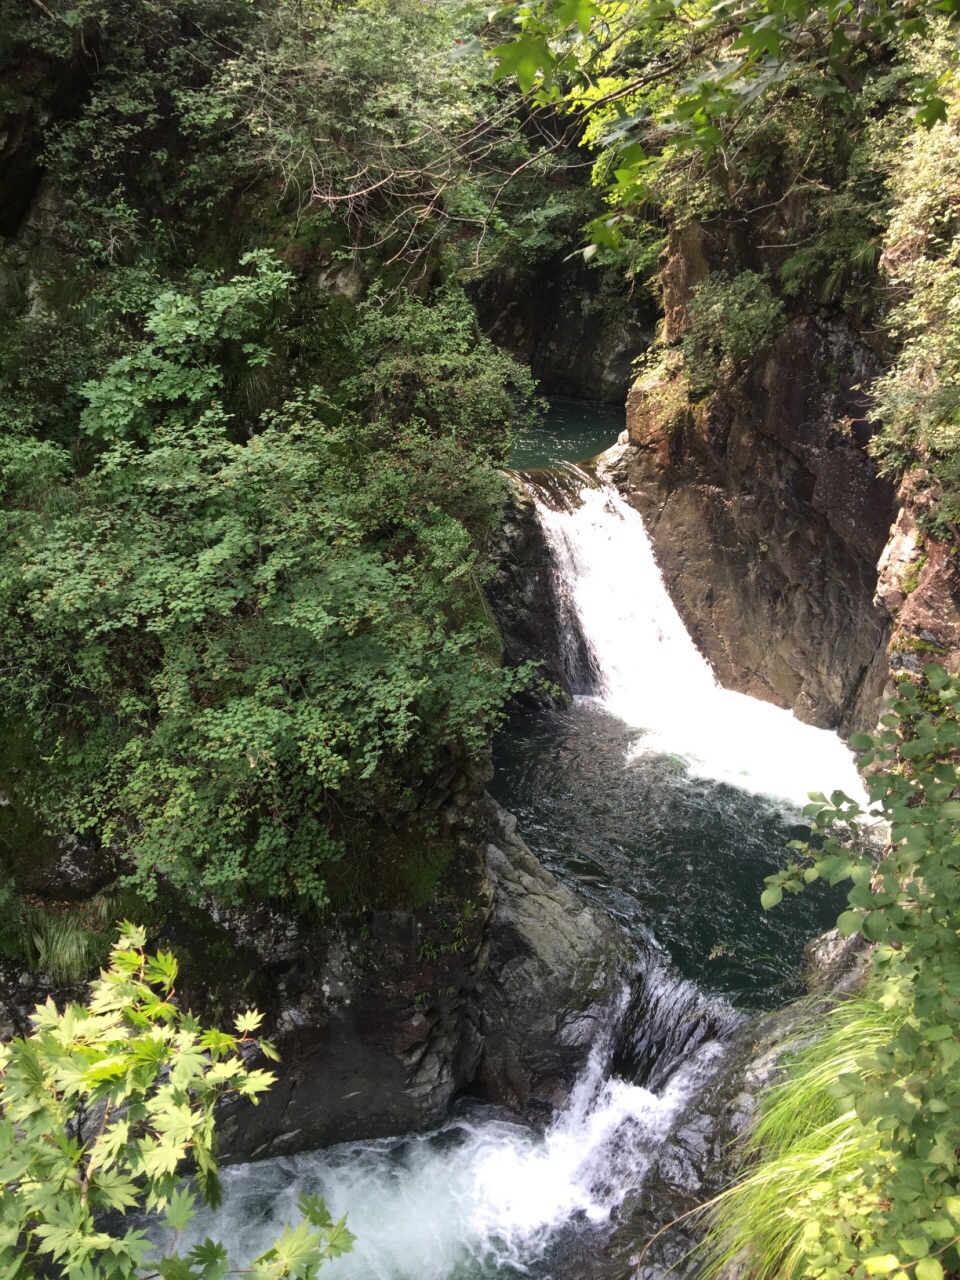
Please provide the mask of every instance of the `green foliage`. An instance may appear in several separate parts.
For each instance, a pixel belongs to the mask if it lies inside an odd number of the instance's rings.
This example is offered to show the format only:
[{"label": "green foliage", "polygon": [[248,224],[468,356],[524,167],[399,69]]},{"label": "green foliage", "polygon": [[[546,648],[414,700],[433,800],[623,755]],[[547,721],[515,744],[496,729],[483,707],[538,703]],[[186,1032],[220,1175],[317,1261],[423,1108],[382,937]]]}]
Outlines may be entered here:
[{"label": "green foliage", "polygon": [[[198,305],[187,295],[164,292],[148,312],[143,342],[86,387],[81,429],[103,446],[85,473],[72,475],[69,454],[58,445],[9,437],[0,443],[0,474],[5,488],[3,605],[4,693],[32,731],[45,761],[30,796],[52,823],[77,831],[92,829],[134,856],[139,881],[150,894],[158,874],[189,892],[233,900],[249,891],[325,903],[322,862],[340,856],[349,834],[341,815],[376,815],[450,758],[479,753],[517,677],[504,672],[481,590],[483,568],[472,539],[496,514],[502,482],[478,449],[484,436],[495,446],[514,403],[504,384],[505,358],[480,356],[461,295],[450,294],[432,309],[411,298],[400,311],[404,332],[373,306],[355,333],[371,355],[371,373],[343,391],[370,398],[364,416],[335,405],[317,388],[254,420],[257,434],[238,440],[237,421],[221,406],[222,365],[209,359],[210,348],[234,342],[245,360],[267,358],[257,337],[262,302],[284,285],[284,274],[258,258],[256,274],[201,293]],[[469,432],[478,453],[465,456],[459,438]]]},{"label": "green foliage", "polygon": [[[512,101],[495,101],[483,59],[449,56],[467,21],[456,4],[235,5],[229,0],[96,0],[79,6],[63,0],[19,12],[12,29],[21,49],[42,49],[62,73],[89,75],[89,92],[44,138],[49,186],[37,215],[0,254],[5,307],[0,317],[0,644],[0,704],[27,743],[17,796],[50,831],[86,832],[119,848],[134,884],[151,896],[162,879],[195,897],[287,896],[306,906],[325,907],[332,878],[378,900],[377,853],[424,843],[408,834],[418,786],[482,750],[517,677],[499,672],[499,641],[483,595],[486,537],[503,501],[498,466],[533,406],[530,375],[482,338],[457,276],[477,269],[486,251],[521,242],[499,211],[529,212],[538,199],[533,179],[515,200],[504,193],[504,176],[531,157]],[[427,875],[385,869],[385,879],[421,895]]]},{"label": "green foliage", "polygon": [[[245,1063],[252,1048],[274,1057],[272,1046],[253,1037],[262,1017],[250,1012],[237,1018],[237,1035],[204,1029],[175,1003],[176,963],[171,954],[144,955],[145,931],[125,923],[86,1005],[70,1004],[60,1013],[50,999],[35,1011],[31,1036],[0,1045],[0,1263],[9,1279],[47,1276],[52,1268],[70,1280],[131,1280],[142,1273],[152,1250],[145,1231],[137,1226],[112,1234],[102,1229],[102,1214],[138,1210],[158,1214],[175,1237],[168,1255],[150,1260],[164,1280],[219,1280],[231,1270],[224,1245],[208,1239],[183,1256],[176,1252],[175,1238],[189,1223],[200,1199],[215,1205],[218,1195],[214,1110],[226,1094],[257,1101],[274,1077]],[[262,1280],[313,1280],[321,1263],[350,1249],[353,1239],[342,1219],[335,1224],[319,1199],[302,1196],[299,1207],[305,1221],[286,1230],[274,1246],[244,1270]],[[182,1180],[188,1168],[193,1170],[196,1192]]]},{"label": "green foliage", "polygon": [[[847,2],[815,7],[804,0],[755,0],[748,4],[695,5],[691,10],[656,0],[625,6],[612,0],[536,0],[507,7],[515,13],[516,31],[511,41],[493,48],[497,77],[515,76],[522,91],[542,102],[571,104],[591,115],[601,111],[607,124],[606,143],[615,154],[613,202],[623,207],[643,201],[653,152],[663,147],[712,154],[725,145],[741,122],[763,113],[769,98],[793,89],[816,100],[850,103],[860,91],[868,65],[897,56],[906,41],[927,36],[954,6],[900,2],[863,6]],[[916,120],[928,126],[943,118],[945,105],[936,73],[919,78],[913,94]]]},{"label": "green foliage", "polygon": [[937,1280],[960,1267],[956,1246],[960,1233],[960,1048],[955,1033],[960,1010],[960,937],[956,928],[960,901],[960,768],[960,681],[930,663],[919,686],[904,680],[876,738],[858,733],[850,740],[871,772],[867,780],[874,812],[891,824],[891,842],[876,866],[868,856],[853,854],[835,832],[864,817],[858,805],[838,791],[829,798],[814,794],[807,809],[822,848],[795,842],[804,857],[768,879],[763,901],[768,909],[814,880],[852,881],[848,908],[837,921],[841,934],[859,933],[875,945],[874,968],[881,1002],[891,1017],[891,1038],[840,1075],[829,1091],[842,1109],[854,1112],[859,1129],[861,1186],[814,1220],[804,1237],[805,1274],[837,1280],[846,1275],[892,1274],[899,1280]]},{"label": "green foliage", "polygon": [[850,1073],[863,1072],[865,1080],[873,1080],[879,1066],[864,1067],[897,1033],[907,1012],[901,1004],[886,1005],[875,988],[834,1005],[826,1015],[815,1005],[791,1035],[801,1046],[785,1062],[783,1078],[759,1094],[757,1118],[738,1152],[741,1163],[734,1183],[708,1207],[702,1274],[711,1280],[736,1260],[745,1280],[803,1280],[823,1227],[842,1232],[849,1221],[877,1204],[877,1191],[864,1185],[861,1166],[866,1153],[876,1154],[881,1140],[876,1127],[862,1124],[852,1106],[838,1109],[835,1094],[836,1081]]},{"label": "green foliage", "polygon": [[723,373],[741,367],[770,343],[785,322],[784,305],[774,296],[766,279],[754,272],[743,271],[731,279],[719,273],[713,273],[694,289],[689,308],[689,325],[683,340],[685,366],[693,393],[701,393],[712,388]]},{"label": "green foliage", "polygon": [[946,535],[960,518],[960,327],[956,303],[960,282],[960,221],[957,216],[957,199],[960,192],[960,132],[958,128],[958,98],[953,91],[948,96],[948,118],[925,133],[908,138],[891,171],[893,208],[884,248],[884,265],[894,303],[886,322],[899,347],[896,361],[872,389],[875,411],[883,426],[873,445],[884,471],[895,474],[916,463],[928,470],[933,487],[930,523],[937,534]]}]

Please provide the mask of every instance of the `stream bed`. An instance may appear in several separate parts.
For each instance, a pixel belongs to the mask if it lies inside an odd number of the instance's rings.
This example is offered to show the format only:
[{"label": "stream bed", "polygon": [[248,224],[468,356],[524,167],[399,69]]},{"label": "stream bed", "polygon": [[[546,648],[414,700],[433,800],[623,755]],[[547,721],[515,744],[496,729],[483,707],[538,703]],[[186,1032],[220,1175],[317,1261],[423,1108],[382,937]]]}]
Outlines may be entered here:
[{"label": "stream bed", "polygon": [[357,1243],[352,1253],[323,1268],[330,1280],[474,1280],[494,1275],[563,1279],[633,1274],[629,1243],[608,1248],[620,1214],[635,1211],[647,1171],[664,1153],[674,1128],[719,1070],[750,1011],[773,1008],[798,993],[802,945],[834,922],[843,894],[820,887],[767,914],[758,905],[763,878],[784,858],[785,842],[800,831],[799,808],[808,789],[860,788],[850,754],[836,736],[798,723],[789,713],[718,688],[678,617],[663,586],[640,517],[594,471],[566,477],[567,502],[542,494],[529,468],[566,462],[616,442],[623,412],[562,403],[539,437],[521,440],[516,459],[536,500],[568,626],[578,628],[590,654],[588,682],[568,710],[523,715],[507,726],[496,741],[493,795],[517,816],[523,837],[554,873],[623,925],[641,949],[641,968],[563,1111],[538,1132],[495,1107],[464,1099],[440,1129],[237,1166],[224,1171],[224,1206],[190,1228],[193,1238],[216,1234],[240,1263],[268,1245],[294,1211],[300,1191],[320,1192],[335,1216],[347,1211]]}]

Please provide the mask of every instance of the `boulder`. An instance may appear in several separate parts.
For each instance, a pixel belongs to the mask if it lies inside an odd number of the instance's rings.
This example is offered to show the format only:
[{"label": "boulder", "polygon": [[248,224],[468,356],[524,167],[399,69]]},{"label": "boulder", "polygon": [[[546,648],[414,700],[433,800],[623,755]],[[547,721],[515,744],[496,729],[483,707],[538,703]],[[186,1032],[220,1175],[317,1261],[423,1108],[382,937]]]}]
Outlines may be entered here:
[{"label": "boulder", "polygon": [[279,1080],[256,1108],[241,1103],[223,1118],[222,1145],[232,1159],[267,1156],[339,1142],[408,1132],[441,1123],[455,1095],[467,1089],[540,1120],[565,1101],[622,988],[632,961],[632,949],[621,932],[560,884],[539,863],[516,832],[516,821],[484,794],[465,805],[447,807],[440,819],[456,826],[456,856],[437,887],[433,903],[416,911],[367,912],[359,928],[313,930],[265,911],[258,922],[225,921],[266,966],[280,962],[283,971],[273,977],[276,1000],[269,1034],[282,1054]]}]

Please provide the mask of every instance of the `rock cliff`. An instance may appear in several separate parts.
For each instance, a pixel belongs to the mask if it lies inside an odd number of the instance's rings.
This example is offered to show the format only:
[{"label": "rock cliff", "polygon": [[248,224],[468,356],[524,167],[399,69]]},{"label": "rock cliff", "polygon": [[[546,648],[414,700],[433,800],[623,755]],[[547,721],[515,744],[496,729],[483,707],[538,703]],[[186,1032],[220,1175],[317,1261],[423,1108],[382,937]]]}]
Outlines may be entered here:
[{"label": "rock cliff", "polygon": [[936,538],[925,526],[924,518],[930,505],[930,495],[921,473],[912,473],[902,484],[899,492],[900,510],[880,560],[877,597],[894,620],[888,654],[891,683],[901,674],[917,674],[926,662],[937,661],[954,674],[960,673],[960,565],[956,541],[949,543]]},{"label": "rock cliff", "polygon": [[652,342],[656,319],[652,304],[635,306],[620,275],[587,267],[579,257],[563,252],[533,265],[508,263],[484,278],[472,293],[481,324],[493,341],[529,366],[546,394],[576,397],[622,404],[630,383],[633,360]]},{"label": "rock cliff", "polygon": [[283,1059],[278,1082],[257,1108],[243,1106],[224,1120],[222,1144],[231,1157],[265,1156],[352,1139],[401,1133],[441,1122],[454,1095],[466,1089],[503,1104],[530,1120],[542,1120],[564,1103],[633,966],[633,950],[619,929],[584,903],[543,869],[516,832],[516,821],[488,797],[474,795],[445,816],[456,829],[457,854],[438,885],[433,905],[413,912],[368,912],[359,931],[319,931],[264,911],[255,919],[223,921],[242,944],[256,953],[273,992],[272,1032]]},{"label": "rock cliff", "polygon": [[[873,726],[887,676],[886,649],[891,616],[883,599],[875,599],[877,568],[896,509],[893,487],[879,478],[865,448],[872,433],[862,388],[878,372],[878,362],[870,348],[842,316],[805,316],[793,319],[764,353],[700,401],[689,396],[680,349],[670,349],[633,384],[627,403],[627,441],[610,466],[609,475],[645,517],[664,577],[685,622],[723,684],[790,708],[804,721],[845,731]],[[675,236],[663,273],[667,338],[683,333],[691,281],[703,276],[699,240]]]}]

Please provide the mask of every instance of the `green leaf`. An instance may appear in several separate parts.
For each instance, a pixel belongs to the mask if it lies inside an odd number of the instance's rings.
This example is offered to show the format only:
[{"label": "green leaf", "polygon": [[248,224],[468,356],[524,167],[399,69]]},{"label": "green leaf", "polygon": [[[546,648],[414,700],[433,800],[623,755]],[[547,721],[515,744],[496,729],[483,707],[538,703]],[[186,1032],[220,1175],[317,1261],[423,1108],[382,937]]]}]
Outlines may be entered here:
[{"label": "green leaf", "polygon": [[521,90],[524,94],[529,93],[541,73],[546,87],[551,83],[555,59],[546,41],[542,38],[523,36],[508,44],[498,46],[490,51],[490,56],[498,59],[492,78],[496,81],[515,74]]},{"label": "green leaf", "polygon": [[590,27],[591,19],[599,13],[597,5],[591,0],[557,0],[553,12],[556,20],[563,26],[575,24],[582,34],[586,34]]},{"label": "green leaf", "polygon": [[201,1280],[222,1280],[231,1268],[227,1252],[223,1245],[208,1238],[193,1248],[187,1256],[192,1266],[201,1268]]},{"label": "green leaf", "polygon": [[920,1259],[916,1266],[916,1280],[943,1280],[944,1274],[943,1266],[937,1258],[927,1256]]},{"label": "green leaf", "polygon": [[838,931],[842,937],[847,937],[857,933],[860,929],[861,923],[863,919],[863,914],[858,910],[851,910],[843,913],[838,917],[837,924]]},{"label": "green leaf", "polygon": [[860,927],[864,937],[873,942],[881,941],[888,933],[888,920],[882,911],[872,911],[863,917]]},{"label": "green leaf", "polygon": [[899,1259],[893,1254],[867,1256],[863,1261],[867,1274],[873,1275],[886,1274],[900,1267]]},{"label": "green leaf", "polygon": [[922,1042],[918,1029],[908,1022],[902,1025],[898,1033],[897,1040],[904,1052],[910,1056],[915,1055],[919,1050]]},{"label": "green leaf", "polygon": [[176,1256],[158,1259],[157,1269],[163,1280],[197,1280],[186,1260]]},{"label": "green leaf", "polygon": [[926,1257],[929,1253],[930,1243],[928,1239],[924,1236],[914,1236],[912,1237],[901,1237],[898,1243],[902,1251],[911,1257],[921,1259]]},{"label": "green leaf", "polygon": [[242,1036],[252,1034],[259,1028],[263,1021],[263,1015],[255,1011],[247,1010],[239,1015],[234,1022],[238,1033]]},{"label": "green leaf", "polygon": [[764,890],[761,895],[761,904],[764,909],[768,910],[780,904],[782,900],[782,889],[777,886],[773,886]]},{"label": "green leaf", "polygon": [[165,1212],[165,1222],[168,1228],[179,1233],[185,1231],[196,1214],[196,1197],[187,1191],[179,1188],[171,1196]]}]

